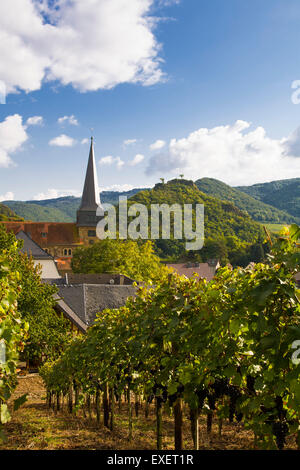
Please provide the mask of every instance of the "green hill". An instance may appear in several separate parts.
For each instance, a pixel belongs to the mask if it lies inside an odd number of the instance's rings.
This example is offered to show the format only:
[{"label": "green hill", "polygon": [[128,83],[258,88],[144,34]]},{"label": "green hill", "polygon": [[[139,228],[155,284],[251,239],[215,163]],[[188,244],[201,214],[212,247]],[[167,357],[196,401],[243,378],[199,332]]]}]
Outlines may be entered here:
[{"label": "green hill", "polygon": [[71,222],[74,220],[65,213],[58,209],[52,207],[44,206],[34,203],[18,201],[10,201],[6,203],[10,208],[20,216],[26,220],[30,221],[39,222]]},{"label": "green hill", "polygon": [[[45,222],[74,222],[76,219],[76,213],[80,205],[81,198],[79,198],[72,196],[67,196],[54,199],[49,199],[37,201],[7,201],[4,203],[26,220]],[[104,203],[117,204],[120,196],[130,197],[140,191],[140,189],[134,189],[126,192],[108,191],[103,191],[101,194],[101,201]]]},{"label": "green hill", "polygon": [[[249,254],[250,246],[263,243],[263,235],[262,228],[260,224],[252,220],[250,216],[230,202],[224,201],[208,195],[200,191],[194,182],[180,179],[176,179],[164,184],[162,183],[157,184],[152,190],[147,190],[141,191],[134,196],[130,198],[130,202],[140,203],[145,205],[149,208],[151,204],[204,204],[205,208],[205,247],[198,253],[199,259],[204,260],[215,257],[220,258],[225,262],[229,260],[233,263],[246,264],[249,260]],[[196,252],[185,252],[184,242],[180,240],[157,240],[155,243],[158,254],[162,257],[179,259],[196,258]]]},{"label": "green hill", "polygon": [[15,213],[8,207],[5,205],[0,203],[0,221],[18,221],[23,220],[22,217],[19,216]]},{"label": "green hill", "polygon": [[250,186],[240,186],[235,188],[253,197],[258,200],[282,210],[286,211],[300,220],[300,178],[293,178],[295,179],[280,180],[267,183],[257,184]]},{"label": "green hill", "polygon": [[297,218],[293,216],[289,213],[283,210],[280,210],[273,206],[265,203],[238,189],[230,186],[218,180],[210,178],[203,178],[196,181],[195,183],[199,190],[207,194],[222,200],[230,202],[240,209],[246,212],[255,220],[260,222],[279,223],[287,224],[298,222]]},{"label": "green hill", "polygon": [[147,190],[150,188],[136,188],[129,191],[124,192],[110,191],[105,191],[101,192],[101,200],[103,203],[118,204],[119,200],[119,196],[130,198],[141,191]]}]

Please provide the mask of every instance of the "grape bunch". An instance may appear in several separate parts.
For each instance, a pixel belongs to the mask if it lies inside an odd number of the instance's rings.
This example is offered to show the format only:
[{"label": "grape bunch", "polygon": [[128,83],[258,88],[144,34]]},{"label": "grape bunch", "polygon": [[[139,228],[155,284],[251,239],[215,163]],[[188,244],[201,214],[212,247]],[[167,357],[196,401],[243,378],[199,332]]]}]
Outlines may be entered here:
[{"label": "grape bunch", "polygon": [[214,389],[214,394],[216,398],[220,398],[223,396],[228,394],[229,388],[229,380],[227,379],[218,379],[217,378],[212,386],[213,391]]},{"label": "grape bunch", "polygon": [[276,443],[279,450],[283,450],[285,443],[286,445],[286,435],[288,434],[289,430],[287,423],[282,421],[278,421],[273,423],[272,427],[272,431],[276,439]]},{"label": "grape bunch", "polygon": [[150,404],[151,404],[155,397],[153,394],[151,396],[150,394],[147,398],[147,403]]},{"label": "grape bunch", "polygon": [[198,408],[200,411],[203,407],[205,398],[206,398],[208,393],[207,389],[202,389],[200,390],[196,390],[195,392],[198,398]]},{"label": "grape bunch", "polygon": [[234,416],[238,416],[238,414],[236,412],[236,403],[238,399],[241,395],[240,391],[239,391],[238,387],[232,385],[228,387],[228,394],[230,398],[229,407],[229,421],[232,423],[234,419]]},{"label": "grape bunch", "polygon": [[255,377],[248,375],[247,376],[247,389],[250,394],[255,394],[255,389],[254,384],[255,386]]},{"label": "grape bunch", "polygon": [[216,395],[214,394],[210,394],[207,396],[208,404],[211,411],[215,410],[216,406],[215,407],[216,403]]}]

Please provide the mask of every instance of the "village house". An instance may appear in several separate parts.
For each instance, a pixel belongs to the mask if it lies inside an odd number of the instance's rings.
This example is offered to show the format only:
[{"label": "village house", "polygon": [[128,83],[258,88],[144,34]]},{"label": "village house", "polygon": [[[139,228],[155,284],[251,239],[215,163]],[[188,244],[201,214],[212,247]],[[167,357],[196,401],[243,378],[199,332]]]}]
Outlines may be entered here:
[{"label": "village house", "polygon": [[0,222],[5,225],[7,231],[11,231],[16,235],[22,231],[28,237],[53,258],[56,263],[58,271],[63,274],[72,272],[71,267],[71,262],[73,254],[76,248],[89,245],[97,242],[96,229],[97,224],[100,219],[96,214],[97,208],[101,204],[98,185],[97,174],[94,152],[93,138],[91,138],[91,143],[87,168],[80,208],[77,212],[77,219],[76,223],[60,223],[50,222],[51,223],[25,221],[26,222]]},{"label": "village house", "polygon": [[215,275],[216,271],[220,266],[219,262],[216,260],[210,260],[206,263],[193,263],[193,262],[173,264],[167,264],[168,267],[172,269],[180,275],[183,275],[189,278],[193,277],[196,273],[200,278],[204,278],[208,281],[211,281]]},{"label": "village house", "polygon": [[135,295],[137,287],[133,286],[134,280],[118,273],[84,274],[73,274],[71,268],[71,262],[73,254],[76,248],[93,244],[97,240],[96,233],[96,227],[100,217],[96,215],[97,209],[101,204],[98,185],[93,142],[92,137],[84,186],[80,208],[77,212],[77,223],[10,222],[2,222],[5,226],[7,231],[12,231],[18,240],[23,240],[21,251],[32,258],[35,266],[39,265],[43,282],[55,284],[59,290],[55,296],[56,303],[55,308],[56,312],[63,315],[70,320],[74,332],[85,333],[93,323],[97,314],[107,308],[118,308],[125,305],[127,298]]}]

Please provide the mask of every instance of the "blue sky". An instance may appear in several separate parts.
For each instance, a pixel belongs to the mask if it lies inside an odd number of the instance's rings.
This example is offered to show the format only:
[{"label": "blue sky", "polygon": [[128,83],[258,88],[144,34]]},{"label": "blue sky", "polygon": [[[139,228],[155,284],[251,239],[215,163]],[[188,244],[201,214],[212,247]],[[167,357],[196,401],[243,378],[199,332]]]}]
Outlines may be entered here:
[{"label": "blue sky", "polygon": [[[6,35],[0,46],[0,77],[8,92],[5,104],[0,104],[0,199],[30,199],[81,193],[88,154],[88,144],[81,141],[89,138],[93,127],[100,188],[121,189],[154,185],[162,177],[169,179],[182,173],[188,178],[214,177],[233,185],[246,184],[300,176],[300,106],[292,102],[292,83],[300,78],[300,65],[298,47],[300,43],[300,5],[298,0],[182,0],[178,1],[132,0],[129,9],[125,0],[101,0],[56,0],[57,10],[51,9],[45,0],[2,0],[0,7],[0,28]],[[18,7],[24,10],[16,19],[15,11]]]}]

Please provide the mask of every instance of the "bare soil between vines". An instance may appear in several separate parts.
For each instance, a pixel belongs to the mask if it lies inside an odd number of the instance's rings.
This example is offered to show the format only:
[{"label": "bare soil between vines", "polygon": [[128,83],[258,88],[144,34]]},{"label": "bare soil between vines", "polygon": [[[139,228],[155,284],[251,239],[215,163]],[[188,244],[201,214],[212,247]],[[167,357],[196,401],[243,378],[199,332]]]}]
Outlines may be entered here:
[{"label": "bare soil between vines", "polygon": [[[101,424],[97,425],[94,410],[90,418],[84,418],[81,410],[76,416],[68,414],[65,401],[63,410],[57,413],[47,408],[45,401],[45,390],[41,378],[37,375],[19,378],[19,384],[13,396],[14,399],[28,392],[27,402],[17,411],[12,414],[12,419],[6,426],[7,441],[0,445],[0,450],[124,450],[156,450],[155,417],[155,411],[152,405],[149,417],[145,418],[142,406],[138,417],[134,416],[133,441],[128,441],[128,432],[127,403],[122,403],[121,413],[116,405],[115,431],[111,432]],[[253,432],[244,429],[242,424],[224,422],[222,436],[219,438],[217,420],[214,419],[211,436],[207,436],[205,416],[200,418],[200,450],[244,450],[253,449]],[[173,417],[165,413],[163,417],[163,450],[174,450],[174,430]],[[193,450],[188,413],[187,408],[184,412],[184,450]],[[296,449],[294,437],[290,437],[286,449]]]}]

